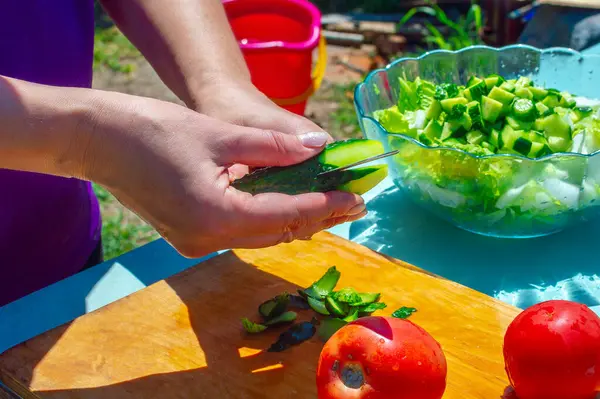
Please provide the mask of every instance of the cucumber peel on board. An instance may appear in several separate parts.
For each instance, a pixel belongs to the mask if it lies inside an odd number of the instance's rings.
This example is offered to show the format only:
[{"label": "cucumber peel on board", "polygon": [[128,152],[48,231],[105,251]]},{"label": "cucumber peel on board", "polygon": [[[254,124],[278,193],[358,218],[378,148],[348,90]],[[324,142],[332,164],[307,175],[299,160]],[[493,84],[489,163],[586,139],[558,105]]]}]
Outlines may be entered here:
[{"label": "cucumber peel on board", "polygon": [[341,167],[384,153],[384,148],[382,143],[376,140],[364,139],[349,139],[328,144],[320,154],[305,161],[291,166],[261,168],[233,182],[231,186],[239,190],[255,194],[274,192],[293,195],[311,192],[345,191],[361,195],[372,189],[388,175],[388,169],[386,164],[360,167],[333,173],[320,177],[319,174],[336,168]]}]

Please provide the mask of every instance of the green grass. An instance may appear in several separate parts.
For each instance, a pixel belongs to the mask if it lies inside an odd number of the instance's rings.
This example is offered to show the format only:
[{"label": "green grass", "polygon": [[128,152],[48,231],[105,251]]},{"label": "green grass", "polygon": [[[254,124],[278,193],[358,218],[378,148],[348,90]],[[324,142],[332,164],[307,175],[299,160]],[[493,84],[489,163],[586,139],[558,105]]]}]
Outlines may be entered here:
[{"label": "green grass", "polygon": [[[104,256],[105,260],[110,260],[160,237],[153,228],[147,224],[136,215],[118,202],[116,198],[104,188],[94,184],[93,187],[100,204],[102,217],[102,233]],[[135,60],[142,56],[129,40],[113,25],[108,23],[101,27],[97,27],[95,33],[94,62],[94,68],[97,72],[100,68],[107,68],[117,73],[129,74],[135,70]]]},{"label": "green grass", "polygon": [[102,187],[94,184],[93,189],[99,201],[103,220],[102,223],[102,235],[104,255],[105,260],[110,260],[158,238],[158,233],[136,215],[118,202],[118,201],[112,194]]},{"label": "green grass", "polygon": [[358,82],[350,82],[352,83],[334,85],[330,95],[332,100],[337,104],[337,109],[331,114],[331,131],[338,133],[345,138],[361,137],[362,135],[358,122],[353,100],[354,89],[357,83]]},{"label": "green grass", "polygon": [[116,26],[111,26],[104,28],[96,28],[95,35],[94,58],[94,67],[96,70],[101,67],[107,67],[117,72],[124,73],[132,73],[135,69],[135,65],[134,61],[142,55],[137,49],[120,31]]}]

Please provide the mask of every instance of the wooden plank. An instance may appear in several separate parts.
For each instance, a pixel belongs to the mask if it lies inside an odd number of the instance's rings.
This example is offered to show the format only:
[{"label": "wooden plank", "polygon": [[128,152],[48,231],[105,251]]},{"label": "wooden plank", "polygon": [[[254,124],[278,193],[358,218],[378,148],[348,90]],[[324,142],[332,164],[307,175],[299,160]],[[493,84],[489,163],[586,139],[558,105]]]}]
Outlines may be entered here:
[{"label": "wooden plank", "polygon": [[581,8],[585,8],[600,9],[600,0],[537,0],[537,3],[541,5],[541,4],[557,6],[568,7]]},{"label": "wooden plank", "polygon": [[[480,293],[327,233],[320,233],[310,241],[301,241],[260,250],[236,250],[214,258],[9,350],[0,356],[0,375],[3,381],[25,387],[39,398],[64,399],[242,398],[316,398],[315,370],[322,343],[316,338],[281,353],[264,352],[277,337],[281,329],[253,336],[244,333],[240,324],[240,317],[256,317],[257,306],[266,299],[285,291],[291,292],[311,284],[331,265],[336,265],[342,274],[339,287],[350,286],[366,291],[379,291],[389,307],[379,314],[388,314],[402,306],[414,306],[419,310],[410,318],[429,331],[442,345],[449,363],[448,384],[445,399],[499,398],[508,384],[502,362],[502,339],[505,329],[519,310]],[[301,313],[300,320],[309,320],[312,312]]]}]

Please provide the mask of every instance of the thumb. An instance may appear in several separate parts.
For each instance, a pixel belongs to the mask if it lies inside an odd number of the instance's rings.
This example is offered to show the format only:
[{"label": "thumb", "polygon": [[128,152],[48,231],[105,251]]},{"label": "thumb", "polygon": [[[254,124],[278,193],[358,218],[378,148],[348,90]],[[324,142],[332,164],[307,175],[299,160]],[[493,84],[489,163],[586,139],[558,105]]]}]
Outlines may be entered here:
[{"label": "thumb", "polygon": [[286,166],[299,163],[320,153],[331,137],[325,132],[311,132],[292,135],[270,130],[255,130],[249,131],[245,129],[244,132],[230,133],[224,136],[220,154],[220,161],[224,164],[240,163],[251,167],[270,166]]}]

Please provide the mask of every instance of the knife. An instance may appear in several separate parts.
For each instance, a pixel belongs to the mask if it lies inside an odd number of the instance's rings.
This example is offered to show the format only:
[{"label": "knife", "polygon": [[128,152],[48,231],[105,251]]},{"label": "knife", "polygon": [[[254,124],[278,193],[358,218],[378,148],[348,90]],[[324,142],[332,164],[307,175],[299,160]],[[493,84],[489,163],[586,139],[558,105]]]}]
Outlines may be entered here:
[{"label": "knife", "polygon": [[331,174],[350,169],[351,168],[367,163],[380,159],[395,155],[400,151],[398,150],[394,150],[389,152],[382,154],[370,157],[360,161],[341,167],[322,172],[317,175],[318,178],[326,175]]}]

